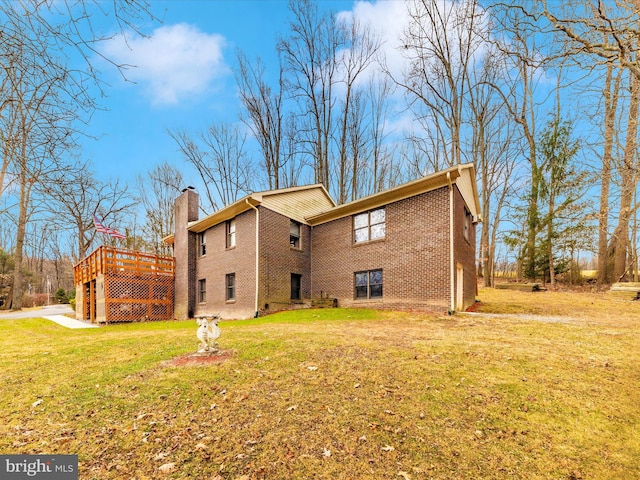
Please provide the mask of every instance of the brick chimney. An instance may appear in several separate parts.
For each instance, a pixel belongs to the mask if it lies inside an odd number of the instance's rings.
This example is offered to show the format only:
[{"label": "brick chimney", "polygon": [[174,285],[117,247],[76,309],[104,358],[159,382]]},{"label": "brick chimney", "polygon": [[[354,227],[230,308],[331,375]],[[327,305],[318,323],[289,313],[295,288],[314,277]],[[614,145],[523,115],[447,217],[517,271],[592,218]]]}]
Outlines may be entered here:
[{"label": "brick chimney", "polygon": [[175,227],[174,238],[175,274],[174,317],[178,320],[192,318],[194,313],[196,300],[196,270],[197,234],[187,230],[188,223],[198,219],[198,194],[191,188],[186,188],[175,201],[174,212],[174,223]]}]

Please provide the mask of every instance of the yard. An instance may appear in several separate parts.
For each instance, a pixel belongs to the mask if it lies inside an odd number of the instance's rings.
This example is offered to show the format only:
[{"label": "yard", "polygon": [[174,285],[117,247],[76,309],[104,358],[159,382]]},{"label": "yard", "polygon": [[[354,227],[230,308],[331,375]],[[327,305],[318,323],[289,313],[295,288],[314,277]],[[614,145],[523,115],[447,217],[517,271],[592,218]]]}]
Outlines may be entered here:
[{"label": "yard", "polygon": [[161,478],[216,479],[448,479],[452,478],[599,479],[640,478],[640,303],[610,300],[602,294],[480,290],[478,312],[498,314],[445,316],[343,309],[309,310],[278,314],[254,320],[221,323],[221,361],[204,365],[185,361],[185,355],[197,349],[195,321],[123,324],[88,330],[69,330],[42,319],[0,320],[0,453],[79,453],[81,479],[152,479]]}]

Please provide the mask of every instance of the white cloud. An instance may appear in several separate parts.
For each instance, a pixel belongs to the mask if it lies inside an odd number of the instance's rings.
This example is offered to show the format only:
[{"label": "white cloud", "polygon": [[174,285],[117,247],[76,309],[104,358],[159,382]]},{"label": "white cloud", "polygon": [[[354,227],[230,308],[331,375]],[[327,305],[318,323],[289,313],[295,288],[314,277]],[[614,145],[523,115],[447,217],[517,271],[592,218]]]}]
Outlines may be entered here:
[{"label": "white cloud", "polygon": [[339,18],[350,23],[355,20],[374,31],[383,43],[381,51],[387,66],[394,75],[400,77],[403,69],[406,68],[406,61],[400,53],[399,48],[403,44],[402,37],[409,23],[409,17],[406,2],[397,0],[378,0],[373,2],[360,0],[354,3],[352,10],[338,13]]},{"label": "white cloud", "polygon": [[135,66],[126,71],[126,77],[144,87],[155,105],[171,105],[191,96],[201,94],[211,87],[214,80],[228,75],[230,71],[224,60],[223,51],[226,41],[221,35],[205,33],[190,25],[182,23],[159,27],[148,37],[129,35],[125,38],[120,35],[107,44],[104,53],[107,58],[119,64],[125,64]]}]

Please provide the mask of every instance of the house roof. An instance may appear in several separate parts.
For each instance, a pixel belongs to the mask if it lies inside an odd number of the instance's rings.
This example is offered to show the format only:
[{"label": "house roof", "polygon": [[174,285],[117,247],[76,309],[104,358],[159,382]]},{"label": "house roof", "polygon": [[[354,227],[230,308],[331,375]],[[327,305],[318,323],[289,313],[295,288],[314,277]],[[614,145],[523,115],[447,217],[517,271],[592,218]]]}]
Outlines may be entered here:
[{"label": "house roof", "polygon": [[335,207],[335,203],[322,184],[311,185],[252,193],[228,206],[201,219],[188,224],[187,230],[198,233],[224,221],[229,220],[253,207],[260,205],[301,223],[307,223],[306,217],[316,215],[321,212]]},{"label": "house roof", "polygon": [[[475,220],[480,221],[480,205],[475,177],[475,169],[472,163],[468,163],[442,170],[396,187],[345,204],[337,205],[323,186],[319,184],[253,193],[216,212],[196,221],[190,222],[187,227],[189,231],[198,233],[260,205],[302,223],[313,226],[380,207],[398,201],[454,184],[456,184],[466,204]],[[173,242],[173,234],[162,240],[169,244]]]},{"label": "house roof", "polygon": [[373,209],[401,200],[453,184],[457,185],[474,219],[480,220],[480,205],[475,178],[475,169],[472,163],[460,165],[428,175],[388,190],[377,193],[348,203],[342,204],[306,218],[307,222],[312,226]]}]

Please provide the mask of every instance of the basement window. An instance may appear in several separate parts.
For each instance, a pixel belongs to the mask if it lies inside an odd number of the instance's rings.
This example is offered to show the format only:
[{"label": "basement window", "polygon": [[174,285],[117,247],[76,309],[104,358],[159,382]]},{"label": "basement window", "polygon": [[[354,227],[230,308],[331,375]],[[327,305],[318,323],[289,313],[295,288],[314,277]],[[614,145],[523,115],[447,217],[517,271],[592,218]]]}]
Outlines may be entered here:
[{"label": "basement window", "polygon": [[235,280],[235,273],[231,273],[226,275],[225,287],[226,289],[226,300],[228,301],[235,300],[236,283]]},{"label": "basement window", "polygon": [[201,303],[206,303],[206,279],[202,279],[198,280],[198,302]]},{"label": "basement window", "polygon": [[381,298],[383,294],[383,273],[382,269],[357,272],[354,275],[354,279],[355,291],[354,295],[356,299],[362,299]]}]

